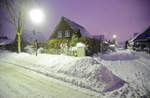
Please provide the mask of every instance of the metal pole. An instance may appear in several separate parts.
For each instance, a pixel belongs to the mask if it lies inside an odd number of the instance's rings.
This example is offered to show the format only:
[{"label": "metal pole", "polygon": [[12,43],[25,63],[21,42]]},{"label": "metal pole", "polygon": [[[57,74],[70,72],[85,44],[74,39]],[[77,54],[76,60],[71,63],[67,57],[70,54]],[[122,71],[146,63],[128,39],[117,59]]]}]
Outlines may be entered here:
[{"label": "metal pole", "polygon": [[38,46],[37,39],[35,40],[36,46],[36,57],[38,55],[37,50],[38,50]]},{"label": "metal pole", "polygon": [[34,38],[35,41],[34,40],[35,43],[36,52],[36,56],[39,54],[37,52],[38,48],[38,44],[36,36],[36,30],[34,29],[33,33],[35,37],[35,40]]}]

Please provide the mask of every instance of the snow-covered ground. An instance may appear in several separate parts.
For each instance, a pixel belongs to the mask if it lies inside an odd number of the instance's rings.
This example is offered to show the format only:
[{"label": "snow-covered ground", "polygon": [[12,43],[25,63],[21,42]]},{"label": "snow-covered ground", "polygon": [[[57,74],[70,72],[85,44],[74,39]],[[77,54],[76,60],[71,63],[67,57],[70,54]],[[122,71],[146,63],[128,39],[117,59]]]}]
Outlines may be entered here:
[{"label": "snow-covered ground", "polygon": [[144,53],[139,53],[128,50],[120,50],[111,53],[95,55],[94,57],[73,57],[62,55],[57,55],[39,54],[38,56],[32,55],[25,53],[21,53],[19,54],[6,51],[0,51],[1,58],[0,59],[2,61],[12,63],[17,65],[43,74],[63,81],[68,82],[80,87],[85,88],[98,93],[105,98],[133,98],[143,96],[148,90],[150,91],[150,60],[149,62],[150,57],[148,54]]},{"label": "snow-covered ground", "polygon": [[150,93],[150,60],[150,54],[149,54],[142,52],[137,52],[130,50],[118,50],[115,52],[111,52],[111,53],[95,55],[95,57],[96,59],[110,70],[111,70],[113,74],[114,74],[120,78],[125,81],[139,93],[139,95],[144,95],[146,93]]}]

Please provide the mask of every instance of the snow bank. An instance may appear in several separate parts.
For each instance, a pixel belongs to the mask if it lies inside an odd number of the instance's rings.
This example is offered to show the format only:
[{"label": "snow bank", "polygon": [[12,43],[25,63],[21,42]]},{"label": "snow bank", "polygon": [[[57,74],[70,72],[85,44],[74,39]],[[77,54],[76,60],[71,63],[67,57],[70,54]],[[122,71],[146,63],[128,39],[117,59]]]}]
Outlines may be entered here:
[{"label": "snow bank", "polygon": [[100,55],[94,58],[96,59],[103,64],[117,76],[124,80],[128,83],[129,83],[130,87],[132,87],[136,90],[139,90],[136,92],[138,92],[140,96],[146,95],[146,93],[150,93],[150,61],[150,55],[143,52],[137,52],[129,50],[120,50],[122,51],[113,52],[109,54]]},{"label": "snow bank", "polygon": [[76,44],[76,47],[84,47],[85,49],[86,45],[84,43],[80,43],[80,42]]},{"label": "snow bank", "polygon": [[112,91],[119,88],[123,86],[124,82],[124,81],[117,77],[103,65],[98,63],[97,61],[90,57],[86,57],[80,58],[72,57],[61,55],[55,55],[39,54],[36,58],[36,56],[24,53],[17,54],[15,53],[6,53],[4,58],[3,59],[3,60],[7,58],[8,61],[15,64],[19,64],[22,66],[28,67],[28,68],[42,72],[49,75],[60,79],[74,84],[78,86],[84,87],[97,92],[107,92]]},{"label": "snow bank", "polygon": [[[137,53],[130,51],[118,51],[107,54],[101,55],[93,58],[91,57],[81,57],[79,58],[62,55],[57,55],[39,54],[38,56],[32,55],[25,53],[20,53],[20,54],[8,52],[4,51],[5,52],[0,52],[1,57],[4,57],[0,59],[2,61],[10,62],[17,65],[43,74],[63,81],[71,83],[77,86],[91,90],[101,94],[101,96],[108,98],[132,98],[142,96],[141,91],[140,92],[141,95],[138,94],[136,90],[137,90],[137,86],[142,86],[142,84],[144,80],[144,85],[148,88],[150,84],[148,81],[150,80],[148,75],[149,75],[150,71],[147,66],[146,64],[150,64],[148,58],[149,60],[149,56],[144,54]],[[141,78],[145,77],[144,78],[146,79],[139,79]],[[140,55],[144,55],[141,58]],[[140,83],[136,83],[138,80],[139,82]],[[141,63],[142,61],[142,67],[141,65],[140,61]],[[138,74],[140,71],[140,75]]]},{"label": "snow bank", "polygon": [[50,76],[73,84],[96,92],[109,92],[118,89],[123,86],[125,82],[116,76],[104,66],[103,65],[98,63],[97,61],[90,57],[77,58],[73,57],[66,56],[62,55],[54,55],[40,54],[36,57],[35,55],[25,54],[27,53],[21,53],[19,54],[7,52],[3,52],[1,55],[4,57],[0,59],[2,60],[0,61],[5,61],[10,62],[17,65],[22,66],[31,70],[33,70],[39,72],[48,76]]}]

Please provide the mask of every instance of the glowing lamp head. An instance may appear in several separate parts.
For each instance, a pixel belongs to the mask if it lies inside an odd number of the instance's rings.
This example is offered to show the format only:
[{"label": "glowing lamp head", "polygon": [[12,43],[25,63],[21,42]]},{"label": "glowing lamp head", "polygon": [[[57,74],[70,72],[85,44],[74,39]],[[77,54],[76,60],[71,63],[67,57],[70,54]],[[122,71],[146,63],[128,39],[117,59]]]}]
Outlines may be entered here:
[{"label": "glowing lamp head", "polygon": [[43,12],[39,9],[32,9],[29,14],[31,18],[31,20],[35,23],[41,23],[43,21],[44,17],[44,16]]},{"label": "glowing lamp head", "polygon": [[117,35],[115,34],[113,34],[113,39],[116,39],[117,37]]}]

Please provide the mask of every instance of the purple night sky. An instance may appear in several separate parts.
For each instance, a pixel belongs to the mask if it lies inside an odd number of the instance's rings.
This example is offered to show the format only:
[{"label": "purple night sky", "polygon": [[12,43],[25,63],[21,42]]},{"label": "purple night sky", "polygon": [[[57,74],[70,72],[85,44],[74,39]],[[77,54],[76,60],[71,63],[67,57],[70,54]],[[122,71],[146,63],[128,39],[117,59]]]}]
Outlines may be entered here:
[{"label": "purple night sky", "polygon": [[83,26],[92,34],[103,34],[108,39],[112,39],[112,34],[117,34],[118,36],[118,41],[124,41],[130,39],[133,35],[133,33],[139,32],[143,32],[149,25],[150,27],[150,0],[41,0],[40,6],[43,6],[45,10],[46,14],[46,18],[45,25],[41,30],[45,30],[42,32],[47,32],[43,34],[46,34],[51,33],[62,16],[64,16],[70,19]]}]

